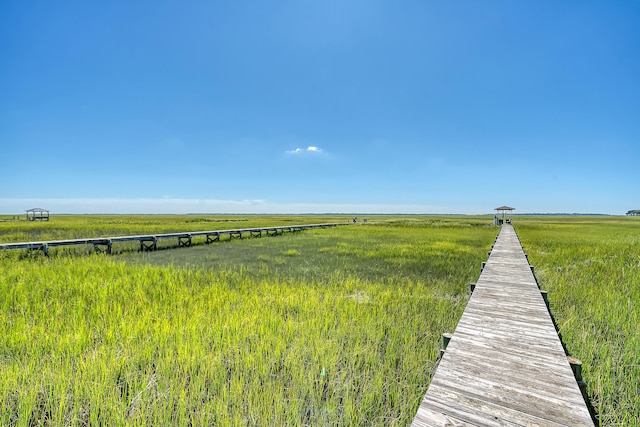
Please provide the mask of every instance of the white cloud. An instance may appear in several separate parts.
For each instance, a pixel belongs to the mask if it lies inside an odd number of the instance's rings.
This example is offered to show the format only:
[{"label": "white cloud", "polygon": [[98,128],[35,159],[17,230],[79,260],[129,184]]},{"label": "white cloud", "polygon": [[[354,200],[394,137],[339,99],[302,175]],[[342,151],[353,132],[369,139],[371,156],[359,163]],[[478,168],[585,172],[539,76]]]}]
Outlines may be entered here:
[{"label": "white cloud", "polygon": [[312,153],[321,153],[324,151],[320,148],[315,146],[309,146],[306,148],[294,148],[296,149],[286,151],[287,154],[293,154]]}]

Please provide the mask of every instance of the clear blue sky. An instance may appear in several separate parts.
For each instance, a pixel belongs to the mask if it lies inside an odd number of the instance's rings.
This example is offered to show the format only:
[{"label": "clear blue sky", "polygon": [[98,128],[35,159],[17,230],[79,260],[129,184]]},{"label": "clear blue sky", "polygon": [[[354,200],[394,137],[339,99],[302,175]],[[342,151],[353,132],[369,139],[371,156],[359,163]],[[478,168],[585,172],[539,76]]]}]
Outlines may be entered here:
[{"label": "clear blue sky", "polygon": [[640,206],[640,2],[634,1],[326,1],[0,1],[0,213],[18,213],[35,206],[59,212],[241,212],[347,212],[488,213],[504,203],[522,212],[591,212],[621,214]]}]

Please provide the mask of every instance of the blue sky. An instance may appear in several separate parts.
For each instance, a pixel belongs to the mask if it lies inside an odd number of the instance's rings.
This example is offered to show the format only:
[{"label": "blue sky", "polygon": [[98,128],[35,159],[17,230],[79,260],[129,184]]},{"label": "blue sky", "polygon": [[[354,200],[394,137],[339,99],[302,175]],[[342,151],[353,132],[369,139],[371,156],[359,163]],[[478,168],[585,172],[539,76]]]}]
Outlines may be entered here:
[{"label": "blue sky", "polygon": [[64,1],[0,2],[0,213],[18,213],[35,206],[68,213],[301,212],[426,213],[487,213],[505,203],[519,212],[590,212],[620,214],[640,207],[640,3],[632,1],[317,1],[123,1],[95,2]]}]

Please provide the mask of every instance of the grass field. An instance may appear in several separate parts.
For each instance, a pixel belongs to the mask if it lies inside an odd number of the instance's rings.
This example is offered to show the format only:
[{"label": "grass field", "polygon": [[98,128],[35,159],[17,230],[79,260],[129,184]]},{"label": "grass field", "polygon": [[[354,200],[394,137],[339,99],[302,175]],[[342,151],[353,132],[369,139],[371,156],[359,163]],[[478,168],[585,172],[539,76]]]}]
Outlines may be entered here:
[{"label": "grass field", "polygon": [[40,255],[3,254],[0,276],[1,311],[0,372],[1,424],[103,425],[405,425],[412,419],[437,359],[440,333],[454,328],[467,299],[467,283],[474,280],[496,231],[483,220],[406,219],[386,224],[329,229],[144,254],[128,253],[109,257],[96,255],[68,256],[58,250],[48,259]]},{"label": "grass field", "polygon": [[542,288],[548,291],[551,308],[568,351],[583,362],[583,371],[590,395],[603,426],[640,426],[640,218],[626,217],[575,217],[567,218],[539,217],[517,219],[516,228],[522,243],[529,256],[530,263],[536,267],[536,273]]},{"label": "grass field", "polygon": [[[204,245],[145,253],[123,251],[113,256],[74,253],[56,248],[48,259],[37,252],[0,253],[0,417],[0,425],[409,425],[437,362],[440,333],[453,330],[466,304],[468,283],[475,280],[498,229],[490,226],[491,217],[371,217],[369,224]],[[584,376],[603,425],[640,425],[640,335],[638,328],[640,317],[640,218],[516,217],[514,224],[543,288],[549,291],[550,304],[568,351],[584,362]],[[331,221],[325,217],[86,216],[54,218],[50,223],[0,222],[0,242],[198,230],[209,230]]]}]

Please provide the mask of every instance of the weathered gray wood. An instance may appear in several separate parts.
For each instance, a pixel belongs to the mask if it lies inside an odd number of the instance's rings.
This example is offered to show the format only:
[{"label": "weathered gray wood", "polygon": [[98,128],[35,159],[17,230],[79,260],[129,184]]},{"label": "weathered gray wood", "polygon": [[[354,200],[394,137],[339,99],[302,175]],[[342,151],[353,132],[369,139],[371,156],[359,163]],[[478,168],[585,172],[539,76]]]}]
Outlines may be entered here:
[{"label": "weathered gray wood", "polygon": [[210,243],[219,241],[220,239],[220,233],[216,231],[217,232],[211,232],[206,235],[206,244],[210,244]]},{"label": "weathered gray wood", "polygon": [[151,236],[149,237],[140,239],[140,251],[155,251],[157,248],[157,242],[158,240],[156,236]]},{"label": "weathered gray wood", "polygon": [[157,234],[151,235],[115,236],[117,237],[101,238],[74,239],[34,242],[24,242],[0,244],[0,250],[15,250],[19,249],[42,250],[46,255],[50,247],[81,245],[90,244],[94,245],[96,251],[101,251],[100,245],[108,245],[108,253],[111,253],[112,243],[119,242],[136,241],[140,242],[140,250],[155,250],[157,247],[157,240],[168,238],[178,238],[178,247],[186,247],[191,246],[192,237],[197,236],[206,236],[206,243],[219,242],[221,234],[226,234],[232,237],[241,238],[243,233],[251,233],[252,236],[261,236],[263,231],[270,235],[274,235],[283,234],[285,230],[290,231],[301,231],[306,229],[334,227],[351,224],[346,222],[344,223],[336,223],[314,224],[280,227],[269,227],[257,229],[244,229],[222,230]]},{"label": "weathered gray wood", "polygon": [[505,223],[483,268],[463,315],[450,340],[413,421],[414,426],[594,426],[575,377],[554,326],[546,305],[513,227]]},{"label": "weathered gray wood", "polygon": [[108,239],[105,239],[101,241],[97,241],[93,242],[94,246],[94,249],[96,253],[102,253],[111,254],[112,250],[112,241]]},{"label": "weathered gray wood", "polygon": [[184,234],[186,235],[178,236],[178,247],[190,247],[192,244],[192,235],[190,234]]}]

